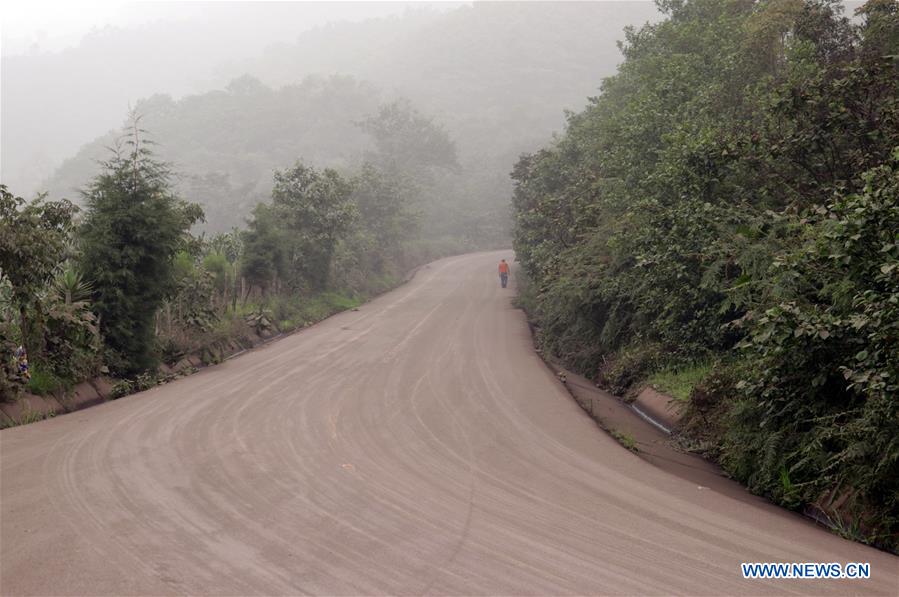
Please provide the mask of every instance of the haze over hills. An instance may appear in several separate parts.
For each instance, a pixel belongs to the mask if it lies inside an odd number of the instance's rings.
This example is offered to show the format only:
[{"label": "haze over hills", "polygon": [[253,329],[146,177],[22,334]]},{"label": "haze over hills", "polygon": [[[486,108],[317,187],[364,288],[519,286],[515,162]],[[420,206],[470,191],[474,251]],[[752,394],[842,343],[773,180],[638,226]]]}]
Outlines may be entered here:
[{"label": "haze over hills", "polygon": [[[152,150],[172,165],[179,190],[184,196],[203,205],[210,231],[221,231],[240,225],[256,203],[266,200],[271,188],[273,169],[288,167],[298,159],[314,164],[346,170],[360,163],[369,144],[366,136],[357,123],[377,110],[382,96],[374,86],[348,77],[308,77],[300,83],[273,90],[251,77],[245,76],[234,80],[223,90],[216,90],[175,100],[168,95],[158,94],[136,103],[135,111],[142,115],[140,125],[153,145]],[[51,196],[74,196],[73,189],[81,188],[97,169],[97,161],[107,157],[121,135],[118,131],[112,131],[88,144],[59,167],[47,186]]]},{"label": "haze over hills", "polygon": [[[409,11],[437,16],[459,4],[350,2],[219,2],[157,3],[139,2],[104,6],[102,13],[120,12],[119,19],[103,20],[90,9],[79,15],[63,6],[55,7],[50,31],[55,35],[46,39],[46,32],[29,30],[30,21],[15,20],[15,5],[1,5],[3,34],[2,81],[2,180],[21,195],[31,195],[64,159],[71,156],[85,143],[120,125],[127,108],[141,99],[161,92],[175,98],[223,87],[235,76],[230,65],[261,53],[268,46],[279,41],[292,41],[306,29],[335,20],[364,20]],[[80,40],[68,29],[59,32],[60,20],[67,12],[83,26]],[[90,29],[91,18],[98,19]]]},{"label": "haze over hills", "polygon": [[548,2],[544,3],[476,3],[430,19],[401,18],[321,27],[302,35],[295,44],[277,44],[242,69],[275,86],[295,81],[295,73],[344,73],[391,87],[446,123],[462,143],[470,140],[475,147],[494,137],[493,130],[503,130],[517,139],[530,136],[539,141],[563,124],[562,108],[580,109],[588,96],[595,94],[602,77],[612,74],[621,57],[616,45],[626,26],[643,24],[660,16],[652,2]]},{"label": "haze over hills", "polygon": [[[294,43],[277,43],[260,54],[209,68],[204,79],[190,65],[184,66],[185,80],[217,82],[223,90],[186,97],[180,101],[160,96],[141,103],[146,126],[152,133],[162,157],[173,160],[185,179],[230,179],[222,210],[211,205],[212,195],[198,198],[206,207],[210,228],[221,229],[240,222],[242,207],[264,198],[274,168],[284,167],[298,157],[317,165],[342,165],[361,157],[367,140],[354,124],[377,107],[377,101],[406,96],[418,110],[445,127],[457,145],[460,173],[444,181],[441,192],[457,214],[476,213],[468,219],[506,218],[510,167],[520,153],[537,147],[564,126],[564,108],[580,109],[604,76],[612,74],[621,57],[616,45],[626,27],[659,18],[653,3],[605,2],[601,3],[478,3],[443,12],[410,11],[401,16],[331,24],[302,33]],[[74,195],[73,190],[89,180],[114,135],[105,135],[86,145],[38,188],[51,191],[51,196]],[[263,85],[240,79],[254,90],[236,91],[225,82],[248,74],[259,79]],[[291,101],[299,93],[326,93],[329,101]],[[334,83],[333,74],[353,76],[354,82]],[[172,57],[165,67],[176,71],[183,66]],[[308,75],[320,75],[317,83],[303,82]],[[209,134],[227,127],[234,135]],[[110,71],[127,71],[124,65],[114,65]],[[331,110],[336,104],[346,107],[345,112]],[[127,106],[120,106],[120,119],[124,118]],[[12,189],[21,194],[36,189]],[[46,103],[40,111],[54,111]],[[230,214],[221,220],[215,213]]]}]

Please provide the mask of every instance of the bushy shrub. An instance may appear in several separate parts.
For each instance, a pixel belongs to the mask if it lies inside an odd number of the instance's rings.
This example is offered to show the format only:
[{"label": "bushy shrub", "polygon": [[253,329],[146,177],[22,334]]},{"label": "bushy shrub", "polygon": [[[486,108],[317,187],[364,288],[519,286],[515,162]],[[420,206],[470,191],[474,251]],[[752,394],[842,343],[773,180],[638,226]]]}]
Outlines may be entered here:
[{"label": "bushy shrub", "polygon": [[661,369],[664,365],[666,357],[660,345],[647,344],[630,347],[618,352],[600,367],[598,374],[598,382],[612,392],[621,395],[627,392],[630,388],[643,379],[651,372]]},{"label": "bushy shrub", "polygon": [[781,302],[746,322],[751,332],[741,346],[753,365],[738,385],[744,397],[733,413],[732,428],[725,437],[724,462],[732,472],[756,490],[786,502],[811,502],[834,485],[855,489],[860,506],[883,513],[879,533],[899,529],[899,386],[899,192],[899,149],[893,161],[863,174],[864,187],[859,193],[848,193],[806,214],[801,245],[776,260],[771,284],[781,289]]},{"label": "bushy shrub", "polygon": [[34,363],[30,368],[30,372],[31,376],[26,386],[29,392],[41,396],[61,396],[72,387],[72,381],[61,378],[53,371],[39,363]]},{"label": "bushy shrub", "polygon": [[102,345],[97,318],[91,310],[89,300],[92,288],[78,271],[70,267],[61,272],[54,281],[49,296],[45,301],[46,309],[43,318],[43,352],[37,358],[45,369],[70,386],[97,374],[101,363],[100,356]]},{"label": "bushy shrub", "polygon": [[15,399],[22,390],[26,383],[19,373],[18,364],[15,355],[17,344],[10,338],[8,325],[4,325],[4,321],[0,320],[0,401],[7,401]]}]

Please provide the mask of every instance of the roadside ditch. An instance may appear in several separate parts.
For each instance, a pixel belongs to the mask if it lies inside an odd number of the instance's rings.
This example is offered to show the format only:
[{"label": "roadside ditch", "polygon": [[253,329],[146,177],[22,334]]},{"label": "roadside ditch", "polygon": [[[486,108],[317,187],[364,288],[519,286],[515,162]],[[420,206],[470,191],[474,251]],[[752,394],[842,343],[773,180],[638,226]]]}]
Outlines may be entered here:
[{"label": "roadside ditch", "polygon": [[[620,398],[598,387],[595,383],[583,376],[567,370],[538,351],[545,364],[557,377],[577,404],[604,430],[623,446],[654,466],[696,484],[698,489],[718,492],[745,503],[752,503],[769,507],[779,507],[771,501],[752,493],[740,483],[728,477],[718,465],[698,455],[679,449],[674,441],[681,416],[680,409],[683,402],[647,386],[631,401]],[[808,504],[801,512],[784,509],[809,522],[828,529],[849,539],[864,542],[858,534],[847,533],[845,528],[833,522],[826,513],[828,505]],[[847,499],[844,491],[838,495],[829,495],[831,502]]]}]

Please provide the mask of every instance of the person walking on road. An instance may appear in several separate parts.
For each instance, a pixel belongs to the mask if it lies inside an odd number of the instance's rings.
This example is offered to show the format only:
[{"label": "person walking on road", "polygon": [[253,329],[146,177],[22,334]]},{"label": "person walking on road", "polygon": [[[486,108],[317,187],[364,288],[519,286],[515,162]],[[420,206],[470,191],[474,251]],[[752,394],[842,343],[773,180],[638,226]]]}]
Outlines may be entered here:
[{"label": "person walking on road", "polygon": [[509,274],[509,266],[504,258],[502,259],[499,264],[498,268],[501,285],[502,288],[506,288],[507,286]]}]

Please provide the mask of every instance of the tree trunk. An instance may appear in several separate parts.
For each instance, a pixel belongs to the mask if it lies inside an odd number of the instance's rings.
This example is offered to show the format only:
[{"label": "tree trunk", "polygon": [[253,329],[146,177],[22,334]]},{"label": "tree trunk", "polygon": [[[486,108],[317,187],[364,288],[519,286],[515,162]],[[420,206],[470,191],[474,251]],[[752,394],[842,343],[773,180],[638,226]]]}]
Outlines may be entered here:
[{"label": "tree trunk", "polygon": [[21,345],[25,348],[26,352],[28,351],[30,342],[30,328],[27,316],[27,309],[23,303],[20,307],[20,319]]}]

